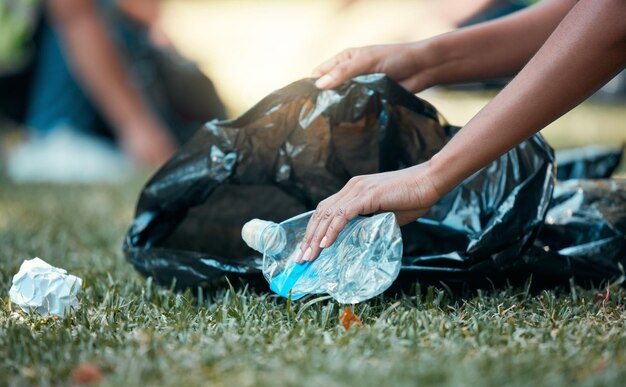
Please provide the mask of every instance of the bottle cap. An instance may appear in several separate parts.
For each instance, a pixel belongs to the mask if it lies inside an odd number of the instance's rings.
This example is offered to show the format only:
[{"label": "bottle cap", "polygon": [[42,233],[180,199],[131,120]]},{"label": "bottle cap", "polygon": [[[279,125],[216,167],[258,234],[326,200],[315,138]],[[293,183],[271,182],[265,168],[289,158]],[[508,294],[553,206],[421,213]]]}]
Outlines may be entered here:
[{"label": "bottle cap", "polygon": [[263,253],[263,246],[260,246],[261,242],[262,242],[260,236],[264,229],[269,226],[276,223],[259,219],[253,219],[248,222],[243,226],[242,231],[242,238],[250,248]]}]

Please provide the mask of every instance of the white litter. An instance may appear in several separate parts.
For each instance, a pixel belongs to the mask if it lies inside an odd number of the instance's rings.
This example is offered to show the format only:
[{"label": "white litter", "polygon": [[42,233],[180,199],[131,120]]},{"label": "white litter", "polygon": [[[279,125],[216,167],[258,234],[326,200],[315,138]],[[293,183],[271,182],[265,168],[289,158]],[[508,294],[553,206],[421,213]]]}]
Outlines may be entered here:
[{"label": "white litter", "polygon": [[19,307],[26,313],[33,311],[44,317],[56,316],[63,317],[72,310],[79,307],[77,296],[82,287],[82,279],[66,273],[67,271],[53,266],[38,258],[23,261],[18,272],[13,278],[9,293],[11,302]]}]

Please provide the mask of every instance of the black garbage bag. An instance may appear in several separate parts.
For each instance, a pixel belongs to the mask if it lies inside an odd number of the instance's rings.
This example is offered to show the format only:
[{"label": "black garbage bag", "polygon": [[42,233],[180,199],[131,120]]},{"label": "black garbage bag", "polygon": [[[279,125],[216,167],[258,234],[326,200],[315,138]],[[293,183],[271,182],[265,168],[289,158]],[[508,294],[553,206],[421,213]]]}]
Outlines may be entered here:
[{"label": "black garbage bag", "polygon": [[522,278],[532,275],[534,283],[542,286],[565,282],[573,278],[579,283],[597,286],[606,281],[616,280],[623,275],[626,267],[626,179],[605,179],[612,175],[618,167],[623,157],[624,146],[618,147],[592,145],[585,147],[556,152],[558,180],[545,221],[533,245],[525,255],[516,270],[518,277]]},{"label": "black garbage bag", "polygon": [[624,145],[618,147],[595,145],[591,145],[587,147],[556,151],[557,169],[557,179],[562,181],[573,179],[594,179],[609,178],[619,166],[623,156],[624,150]]},{"label": "black garbage bag", "polygon": [[[279,221],[314,208],[319,201],[336,192],[353,176],[400,169],[429,160],[459,129],[447,124],[434,107],[410,93],[382,74],[358,77],[333,90],[319,91],[310,79],[299,81],[272,93],[236,120],[208,123],[151,178],[141,193],[135,217],[124,244],[125,255],[138,271],[168,285],[175,279],[178,287],[195,287],[225,275],[260,278],[261,259],[258,254],[247,247],[240,237],[241,228],[246,221],[257,218]],[[468,179],[434,206],[426,216],[403,228],[405,273],[442,272],[461,279],[472,276],[490,276],[515,267],[541,226],[551,198],[554,181],[554,161],[552,152],[541,136],[537,134]]]},{"label": "black garbage bag", "polygon": [[[509,267],[486,276],[483,267],[475,277],[464,273],[459,276],[444,266],[428,270],[423,267],[411,267],[406,262],[411,258],[405,258],[405,269],[398,282],[415,281],[416,277],[422,282],[433,284],[445,281],[449,284],[460,281],[473,286],[491,286],[509,282],[522,283],[532,276],[534,285],[539,288],[565,284],[571,279],[582,285],[598,286],[607,281],[618,280],[624,273],[626,266],[626,179],[608,179],[620,165],[625,147],[591,145],[585,147],[556,152],[557,170],[557,181],[545,222],[531,248]],[[424,261],[422,257],[411,260],[415,262]]]},{"label": "black garbage bag", "polygon": [[623,274],[626,267],[626,179],[602,179],[598,180],[572,180],[557,183],[552,201],[543,226],[534,244],[523,259],[525,263],[524,272],[533,273],[541,283],[551,283],[567,280],[572,277],[580,282],[595,284],[608,280],[614,280]]}]

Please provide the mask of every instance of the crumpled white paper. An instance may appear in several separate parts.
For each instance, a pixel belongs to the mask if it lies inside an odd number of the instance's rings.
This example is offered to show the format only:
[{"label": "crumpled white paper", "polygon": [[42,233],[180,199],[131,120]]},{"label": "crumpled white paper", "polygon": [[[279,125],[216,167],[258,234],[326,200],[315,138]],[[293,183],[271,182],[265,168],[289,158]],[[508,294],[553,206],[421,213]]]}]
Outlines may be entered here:
[{"label": "crumpled white paper", "polygon": [[11,302],[17,305],[26,312],[34,311],[44,317],[55,316],[64,317],[72,308],[77,309],[79,305],[77,295],[82,287],[82,279],[72,275],[67,274],[67,271],[50,265],[39,258],[23,261],[18,272],[13,278],[9,293]]}]

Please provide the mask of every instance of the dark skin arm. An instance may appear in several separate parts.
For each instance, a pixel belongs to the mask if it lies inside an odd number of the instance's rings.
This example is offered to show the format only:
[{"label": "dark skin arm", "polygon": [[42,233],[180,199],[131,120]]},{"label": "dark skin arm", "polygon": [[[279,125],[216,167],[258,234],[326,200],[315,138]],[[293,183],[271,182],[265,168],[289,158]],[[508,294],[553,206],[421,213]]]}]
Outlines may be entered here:
[{"label": "dark skin arm", "polygon": [[399,171],[363,176],[352,179],[341,191],[320,203],[307,228],[298,260],[314,260],[322,248],[330,246],[348,221],[357,215],[388,211],[395,212],[401,224],[409,222],[422,215],[440,198],[469,176],[482,168],[577,105],[626,66],[626,0],[580,0],[566,15],[539,50],[512,81],[488,104],[437,154],[429,162]]},{"label": "dark skin arm", "polygon": [[[626,65],[626,1],[616,0],[581,0],[568,14],[543,46],[515,78],[452,139],[442,151],[430,161],[434,165],[453,165],[438,184],[441,190],[447,192],[467,177],[543,128],[579,104],[608,81]],[[464,149],[482,149],[467,159],[459,156]]]},{"label": "dark skin arm", "polygon": [[539,49],[561,21],[576,3],[576,0],[550,0],[503,18],[455,31],[422,41],[404,44],[372,46],[348,49],[325,62],[316,68],[313,73],[313,77],[321,77],[317,82],[317,86],[321,88],[334,87],[357,75],[371,73],[385,73],[412,92],[419,92],[431,86],[466,81],[473,81],[490,78],[515,75]]}]

